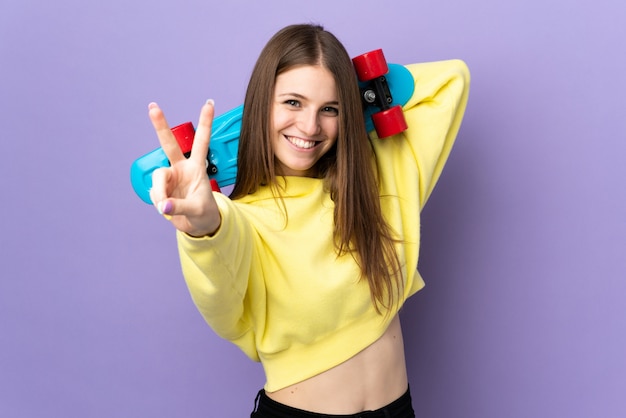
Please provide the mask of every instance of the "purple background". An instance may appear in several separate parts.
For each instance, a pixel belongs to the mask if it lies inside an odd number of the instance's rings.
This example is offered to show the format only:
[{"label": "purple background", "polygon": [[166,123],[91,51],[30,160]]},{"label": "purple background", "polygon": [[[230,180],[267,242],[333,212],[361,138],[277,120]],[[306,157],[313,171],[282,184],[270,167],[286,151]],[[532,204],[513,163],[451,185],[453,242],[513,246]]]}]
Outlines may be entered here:
[{"label": "purple background", "polygon": [[246,417],[263,382],[262,368],[211,332],[193,306],[180,274],[172,227],[133,194],[128,173],[131,161],[158,146],[147,116],[147,104],[155,99],[163,106],[172,124],[196,119],[202,102],[214,97],[219,114],[241,103],[251,67],[269,36],[288,23],[319,22],[338,35],[353,56],[381,46],[390,61],[405,63],[457,57],[468,62],[473,76],[470,102],[458,143],[434,195],[424,211],[421,269],[428,285],[403,310],[409,373],[418,417],[626,417],[626,280],[625,116],[626,56],[624,50],[626,7],[624,1],[554,0],[397,1],[386,7],[382,1],[249,2],[114,0],[93,3],[82,0],[2,0],[0,7],[0,121],[2,125],[0,299],[0,416],[8,417]]}]

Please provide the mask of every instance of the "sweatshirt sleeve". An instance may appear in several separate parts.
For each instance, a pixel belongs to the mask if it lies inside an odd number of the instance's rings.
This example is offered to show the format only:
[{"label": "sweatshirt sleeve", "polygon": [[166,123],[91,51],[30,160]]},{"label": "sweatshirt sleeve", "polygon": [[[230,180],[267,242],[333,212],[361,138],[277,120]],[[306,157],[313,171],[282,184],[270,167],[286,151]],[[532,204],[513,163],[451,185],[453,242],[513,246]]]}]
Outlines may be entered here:
[{"label": "sweatshirt sleeve", "polygon": [[210,237],[195,238],[178,231],[177,238],[182,270],[191,296],[197,308],[207,323],[219,336],[236,344],[252,359],[259,360],[255,349],[252,325],[249,314],[247,293],[253,253],[253,230],[232,201],[222,194],[216,193],[215,195],[222,218],[222,222],[216,234]]},{"label": "sweatshirt sleeve", "polygon": [[404,134],[412,155],[416,162],[419,173],[419,194],[420,210],[424,206],[438,180],[459,130],[468,99],[470,75],[466,64],[460,60],[441,61],[406,65],[414,77],[415,85],[414,94],[403,108],[408,127]]}]

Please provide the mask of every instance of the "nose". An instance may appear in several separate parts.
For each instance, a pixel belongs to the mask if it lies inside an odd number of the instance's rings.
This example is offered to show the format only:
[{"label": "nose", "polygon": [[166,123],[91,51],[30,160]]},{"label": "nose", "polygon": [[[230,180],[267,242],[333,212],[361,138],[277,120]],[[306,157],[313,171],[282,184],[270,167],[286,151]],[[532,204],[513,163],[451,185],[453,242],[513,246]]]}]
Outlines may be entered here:
[{"label": "nose", "polygon": [[304,134],[311,137],[316,135],[320,133],[321,129],[320,118],[319,112],[311,109],[307,109],[300,112],[298,122],[298,129]]}]

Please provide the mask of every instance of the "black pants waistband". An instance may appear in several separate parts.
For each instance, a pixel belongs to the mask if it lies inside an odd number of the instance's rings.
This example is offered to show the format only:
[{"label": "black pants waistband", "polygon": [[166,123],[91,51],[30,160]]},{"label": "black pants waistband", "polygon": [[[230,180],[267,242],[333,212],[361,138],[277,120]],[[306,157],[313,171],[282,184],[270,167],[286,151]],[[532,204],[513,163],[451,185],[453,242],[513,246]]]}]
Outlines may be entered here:
[{"label": "black pants waistband", "polygon": [[251,418],[346,418],[413,418],[415,417],[409,388],[400,398],[399,398],[386,406],[374,411],[366,411],[355,414],[345,415],[337,415],[321,414],[307,411],[291,407],[275,401],[268,397],[263,389],[259,392],[255,400],[255,408],[251,415]]}]

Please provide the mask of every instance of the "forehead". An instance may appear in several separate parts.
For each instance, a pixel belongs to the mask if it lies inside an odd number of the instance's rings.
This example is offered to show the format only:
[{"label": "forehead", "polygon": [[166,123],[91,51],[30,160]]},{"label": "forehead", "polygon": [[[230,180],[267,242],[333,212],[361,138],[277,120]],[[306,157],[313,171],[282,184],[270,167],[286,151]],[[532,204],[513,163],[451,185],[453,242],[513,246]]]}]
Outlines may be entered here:
[{"label": "forehead", "polygon": [[278,75],[276,79],[275,90],[275,95],[296,94],[312,99],[317,98],[326,101],[337,101],[337,94],[335,80],[331,72],[322,66],[316,65],[312,66],[308,65],[295,67]]}]

